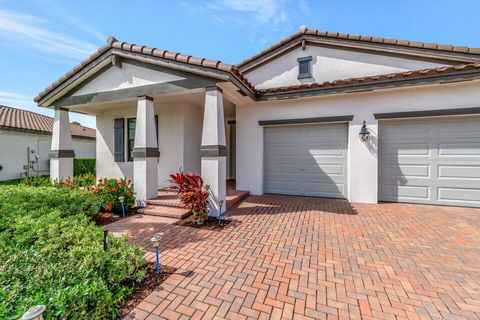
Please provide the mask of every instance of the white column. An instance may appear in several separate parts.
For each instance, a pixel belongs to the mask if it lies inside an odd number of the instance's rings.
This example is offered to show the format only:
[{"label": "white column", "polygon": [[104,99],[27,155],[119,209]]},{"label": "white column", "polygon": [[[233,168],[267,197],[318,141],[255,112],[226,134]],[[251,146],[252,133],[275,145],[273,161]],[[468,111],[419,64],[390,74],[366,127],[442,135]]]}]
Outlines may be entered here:
[{"label": "white column", "polygon": [[70,129],[69,114],[68,109],[58,108],[56,106],[53,128],[51,148],[49,155],[50,157],[50,178],[53,180],[60,180],[73,177],[73,159],[75,156],[72,145],[72,141]]},{"label": "white column", "polygon": [[158,186],[158,159],[159,155],[155,122],[154,106],[153,99],[147,96],[142,96],[138,98],[134,147],[132,153],[134,160],[134,185],[136,193],[136,201],[139,206],[145,206],[145,200],[157,198]]},{"label": "white column", "polygon": [[218,205],[219,201],[223,201],[222,212],[226,210],[226,158],[227,154],[225,132],[224,114],[223,105],[223,97],[222,90],[217,87],[208,87],[206,89],[204,115],[201,148],[201,174],[206,184],[209,185],[212,194],[210,198],[210,216],[217,216],[219,208]]},{"label": "white column", "polygon": [[[349,127],[348,171],[348,185],[349,189],[348,198],[350,202],[371,203],[377,203],[378,199],[378,122],[371,114],[362,118],[357,116],[350,122]],[[363,121],[366,121],[366,125],[370,133],[368,141],[364,142],[360,141],[359,133],[363,125]]]}]

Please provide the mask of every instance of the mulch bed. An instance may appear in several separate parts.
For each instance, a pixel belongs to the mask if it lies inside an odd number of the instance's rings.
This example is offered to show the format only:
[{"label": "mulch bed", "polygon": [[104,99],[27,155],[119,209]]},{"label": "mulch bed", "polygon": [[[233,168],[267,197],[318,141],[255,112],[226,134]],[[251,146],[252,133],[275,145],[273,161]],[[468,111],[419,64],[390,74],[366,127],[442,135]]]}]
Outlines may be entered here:
[{"label": "mulch bed", "polygon": [[[103,213],[101,212],[97,214],[92,218],[97,226],[104,226],[120,220],[122,219],[121,214],[119,215],[121,216],[114,217],[114,215],[110,213]],[[137,208],[131,208],[126,214],[126,218],[133,216],[137,214]]]},{"label": "mulch bed", "polygon": [[163,265],[161,265],[161,273],[157,275],[155,272],[155,263],[151,262],[147,264],[147,273],[145,279],[140,283],[134,284],[134,288],[132,294],[129,296],[119,304],[120,314],[118,319],[122,319],[128,315],[134,308],[163,283],[169,276],[176,272],[175,268]]},{"label": "mulch bed", "polygon": [[218,220],[216,218],[210,217],[202,224],[200,225],[196,223],[195,218],[192,214],[190,216],[180,220],[175,223],[175,225],[204,229],[211,230],[221,230],[225,228],[225,227],[232,221],[227,219],[222,219],[221,224],[218,224]]}]

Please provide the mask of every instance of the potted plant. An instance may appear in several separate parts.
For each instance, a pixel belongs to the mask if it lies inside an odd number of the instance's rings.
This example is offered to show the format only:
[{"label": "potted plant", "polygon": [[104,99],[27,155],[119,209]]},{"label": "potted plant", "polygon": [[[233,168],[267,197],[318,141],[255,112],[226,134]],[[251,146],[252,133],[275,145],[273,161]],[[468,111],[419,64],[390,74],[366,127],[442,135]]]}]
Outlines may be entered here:
[{"label": "potted plant", "polygon": [[181,171],[170,175],[170,179],[169,181],[171,184],[168,189],[176,192],[181,202],[185,207],[193,212],[195,220],[197,224],[203,224],[208,218],[208,208],[209,186],[204,184],[203,179],[195,173],[191,172],[186,172]]}]

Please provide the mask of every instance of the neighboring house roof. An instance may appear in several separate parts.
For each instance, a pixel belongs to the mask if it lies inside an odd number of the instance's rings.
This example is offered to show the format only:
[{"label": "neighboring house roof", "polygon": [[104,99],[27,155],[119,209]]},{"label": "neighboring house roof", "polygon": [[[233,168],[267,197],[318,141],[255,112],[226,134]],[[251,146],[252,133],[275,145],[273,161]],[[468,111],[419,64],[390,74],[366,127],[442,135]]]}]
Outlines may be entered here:
[{"label": "neighboring house roof", "polygon": [[[443,76],[448,75],[461,74],[463,78],[458,78],[454,81],[470,80],[480,78],[480,48],[472,48],[460,46],[442,45],[431,43],[415,42],[377,37],[366,36],[314,30],[304,30],[296,33],[236,65],[227,64],[220,61],[194,57],[189,55],[119,41],[111,36],[107,38],[107,43],[82,62],[41,92],[33,99],[40,104],[42,100],[63,86],[88,66],[95,63],[95,60],[105,54],[110,50],[119,50],[123,52],[139,54],[147,57],[164,59],[177,62],[185,65],[220,71],[231,75],[230,80],[235,79],[245,88],[249,89],[249,94],[253,99],[264,100],[264,95],[273,95],[278,93],[335,87],[337,88],[348,87],[354,84],[392,83],[389,87],[432,83],[444,81]],[[435,52],[446,54],[456,54],[452,58],[458,65],[421,70],[346,79],[341,79],[319,83],[312,83],[282,87],[277,88],[257,89],[250,83],[243,71],[267,59],[272,55],[287,49],[281,48],[287,44],[300,45],[305,40],[311,42],[313,38],[322,41],[332,39],[339,43],[343,41],[358,44],[374,44],[382,46],[373,48],[378,51],[386,51],[391,52],[392,48],[398,50],[405,48],[416,49],[429,54],[433,53],[436,58],[443,59],[448,56],[443,55],[435,56]],[[400,79],[422,79],[423,77],[429,81],[419,82],[401,82]],[[463,76],[467,72],[475,73],[475,76]],[[418,54],[415,50],[412,55]],[[111,55],[116,54],[112,51]]]},{"label": "neighboring house roof", "polygon": [[[50,134],[53,132],[53,128],[54,118],[36,113],[11,107],[0,105],[0,128],[6,129],[10,129],[19,131],[34,132]],[[96,130],[91,128],[71,123],[70,125],[70,129],[72,137],[94,139],[96,138]]]},{"label": "neighboring house roof", "polygon": [[456,46],[405,40],[401,40],[389,38],[376,37],[361,35],[315,30],[305,30],[304,32],[300,31],[274,44],[268,48],[248,58],[236,65],[241,70],[248,64],[278,49],[284,45],[296,39],[300,41],[309,36],[319,39],[332,40],[341,40],[359,44],[380,44],[400,48],[402,47],[407,48],[424,49],[424,51],[444,53],[455,53],[471,55],[475,58],[480,60],[480,48],[471,48],[464,46]]}]

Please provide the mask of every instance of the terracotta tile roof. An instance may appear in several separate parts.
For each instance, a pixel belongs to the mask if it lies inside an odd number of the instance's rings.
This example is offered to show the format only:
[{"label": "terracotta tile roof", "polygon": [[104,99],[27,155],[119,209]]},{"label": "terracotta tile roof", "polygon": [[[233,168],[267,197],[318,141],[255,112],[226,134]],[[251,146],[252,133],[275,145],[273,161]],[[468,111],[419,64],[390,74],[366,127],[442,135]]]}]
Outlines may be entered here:
[{"label": "terracotta tile roof", "polygon": [[[53,129],[54,118],[28,111],[6,106],[0,105],[0,128],[10,128],[15,130],[45,133],[52,133]],[[71,135],[74,137],[95,139],[96,135],[96,130],[88,127],[74,124],[70,124]]]},{"label": "terracotta tile roof", "polygon": [[269,93],[337,86],[359,83],[363,83],[379,81],[393,81],[400,78],[428,76],[432,74],[442,74],[458,72],[468,69],[478,69],[478,63],[472,63],[459,65],[451,67],[444,67],[422,70],[402,72],[398,73],[365,77],[347,79],[332,81],[321,83],[312,83],[278,88],[274,88],[257,90],[241,71],[240,68],[244,65],[260,57],[294,39],[306,35],[312,35],[325,38],[344,39],[361,42],[378,43],[393,45],[428,49],[446,52],[456,52],[466,54],[471,54],[480,61],[480,48],[473,48],[443,45],[375,37],[314,30],[307,30],[304,32],[298,32],[284,39],[270,47],[236,65],[227,64],[217,60],[211,60],[155,48],[122,42],[111,36],[107,38],[107,43],[86,59],[37,95],[33,101],[38,102],[44,97],[55,89],[97,58],[106,52],[111,49],[121,50],[127,52],[138,53],[153,57],[175,61],[189,65],[202,67],[226,72],[232,75],[252,91],[254,96]]},{"label": "terracotta tile roof", "polygon": [[198,66],[222,71],[230,73],[236,77],[241,81],[249,88],[253,91],[255,90],[253,86],[238,69],[236,66],[224,63],[218,60],[211,60],[203,58],[194,57],[190,55],[186,55],[176,52],[172,52],[151,47],[138,45],[120,41],[110,35],[107,39],[107,44],[101,47],[86,59],[72,69],[38,94],[33,100],[37,102],[91,62],[107,51],[112,48],[128,52],[144,54],[150,56],[179,62],[194,66]]},{"label": "terracotta tile roof", "polygon": [[434,43],[427,43],[415,41],[401,40],[387,38],[367,36],[363,35],[349,34],[334,32],[315,30],[307,30],[304,32],[300,31],[274,44],[268,48],[252,56],[237,64],[237,67],[241,68],[245,65],[255,60],[296,38],[305,35],[310,35],[328,39],[338,39],[349,40],[357,42],[362,42],[382,44],[415,48],[419,48],[433,50],[441,52],[449,52],[478,55],[479,60],[480,58],[480,48],[471,48],[464,46],[443,45]]},{"label": "terracotta tile roof", "polygon": [[474,63],[452,66],[438,67],[437,68],[409,71],[381,75],[369,76],[345,79],[340,80],[328,81],[321,83],[312,83],[289,86],[264,89],[259,89],[256,91],[260,94],[277,93],[292,91],[297,91],[321,88],[338,87],[358,84],[362,83],[363,84],[387,81],[385,82],[409,78],[421,78],[438,75],[451,74],[474,70],[480,71],[480,62]]}]

